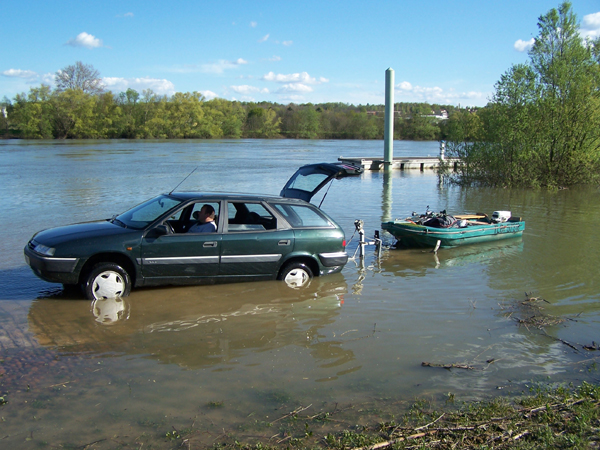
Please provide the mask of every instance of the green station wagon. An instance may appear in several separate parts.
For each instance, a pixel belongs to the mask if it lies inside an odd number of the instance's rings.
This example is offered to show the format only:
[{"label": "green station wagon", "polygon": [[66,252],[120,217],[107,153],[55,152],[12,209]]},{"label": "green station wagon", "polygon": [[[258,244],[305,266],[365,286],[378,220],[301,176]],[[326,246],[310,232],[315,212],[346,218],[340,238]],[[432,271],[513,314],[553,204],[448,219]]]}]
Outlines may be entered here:
[{"label": "green station wagon", "polygon": [[[89,300],[128,296],[132,287],[167,285],[201,284],[276,279],[283,280],[291,287],[299,288],[307,285],[312,277],[339,272],[347,262],[344,231],[329,216],[309,202],[313,195],[332,179],[359,174],[362,168],[340,163],[320,163],[301,167],[289,180],[279,196],[251,195],[247,194],[170,192],[149,200],[111,219],[77,224],[44,230],[35,234],[24,249],[25,259],[36,275],[47,281],[80,286]],[[213,225],[210,232],[194,232],[205,206],[212,207]]]}]

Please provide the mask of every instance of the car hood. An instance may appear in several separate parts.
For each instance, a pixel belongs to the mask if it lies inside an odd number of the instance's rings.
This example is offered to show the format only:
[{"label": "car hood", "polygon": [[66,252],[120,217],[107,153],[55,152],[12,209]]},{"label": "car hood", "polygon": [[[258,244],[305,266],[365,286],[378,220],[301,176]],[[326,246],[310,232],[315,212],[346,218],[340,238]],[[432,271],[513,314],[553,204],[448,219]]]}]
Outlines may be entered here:
[{"label": "car hood", "polygon": [[84,239],[104,237],[113,235],[134,233],[140,231],[125,228],[109,221],[100,221],[81,223],[48,229],[39,232],[33,237],[36,241],[44,245],[51,247],[67,242],[71,242]]},{"label": "car hood", "polygon": [[334,163],[325,163],[311,164],[300,167],[288,181],[282,190],[280,196],[288,198],[297,198],[309,202],[316,193],[332,179],[338,179],[350,176],[360,175],[363,171],[362,167],[345,163],[338,162]]}]

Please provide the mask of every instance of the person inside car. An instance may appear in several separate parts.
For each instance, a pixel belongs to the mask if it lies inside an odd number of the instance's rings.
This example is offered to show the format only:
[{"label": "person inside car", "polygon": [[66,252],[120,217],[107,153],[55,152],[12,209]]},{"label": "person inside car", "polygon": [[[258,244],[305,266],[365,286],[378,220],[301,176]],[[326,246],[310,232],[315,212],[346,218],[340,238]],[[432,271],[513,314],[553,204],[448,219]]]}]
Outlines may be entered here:
[{"label": "person inside car", "polygon": [[198,222],[188,229],[188,233],[199,233],[216,232],[217,226],[214,220],[215,218],[215,211],[213,207],[208,204],[204,204],[199,211],[194,212],[193,216]]}]

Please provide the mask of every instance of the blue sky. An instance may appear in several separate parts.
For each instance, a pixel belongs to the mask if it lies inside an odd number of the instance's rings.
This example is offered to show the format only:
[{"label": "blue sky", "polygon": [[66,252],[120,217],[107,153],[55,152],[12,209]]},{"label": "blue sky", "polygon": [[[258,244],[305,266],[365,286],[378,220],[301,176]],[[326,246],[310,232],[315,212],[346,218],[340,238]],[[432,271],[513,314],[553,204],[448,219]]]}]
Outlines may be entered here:
[{"label": "blue sky", "polygon": [[[0,96],[9,98],[45,83],[52,85],[55,72],[78,61],[93,65],[100,73],[107,88],[115,92],[150,89],[159,94],[200,91],[207,99],[218,97],[230,100],[306,103],[339,102],[354,104],[384,104],[385,70],[390,67],[395,70],[395,102],[417,101],[468,106],[484,106],[492,95],[494,84],[510,66],[527,60],[527,45],[537,35],[537,18],[560,4],[559,0],[438,0],[340,1],[314,0],[294,1],[179,1],[130,0],[93,2],[51,0],[3,0],[0,33]],[[573,8],[586,35],[600,37],[600,0],[573,0]]]}]

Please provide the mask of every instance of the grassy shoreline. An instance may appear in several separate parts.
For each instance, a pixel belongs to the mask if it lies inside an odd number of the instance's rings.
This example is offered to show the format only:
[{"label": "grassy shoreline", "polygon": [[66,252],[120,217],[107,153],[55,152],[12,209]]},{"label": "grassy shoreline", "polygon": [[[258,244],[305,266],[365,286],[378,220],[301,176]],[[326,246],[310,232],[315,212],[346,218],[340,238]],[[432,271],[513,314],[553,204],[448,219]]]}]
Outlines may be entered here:
[{"label": "grassy shoreline", "polygon": [[[271,422],[271,437],[263,429],[262,435],[242,440],[232,436],[222,436],[211,447],[217,449],[272,450],[287,449],[312,449],[359,450],[431,448],[441,449],[462,448],[528,449],[541,448],[600,448],[600,386],[584,382],[580,387],[536,388],[528,395],[512,399],[498,398],[483,402],[468,402],[457,404],[451,396],[445,407],[440,410],[427,401],[416,400],[409,411],[396,419],[369,425],[348,425],[340,432],[320,434],[313,429],[336,420],[335,415],[323,413],[314,416],[302,414],[306,409],[299,408],[282,417],[275,428]],[[196,440],[202,432],[188,428],[184,433],[176,430],[167,433],[166,438],[172,440],[173,448],[210,448]]]}]

